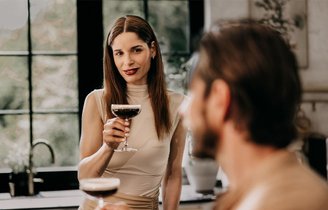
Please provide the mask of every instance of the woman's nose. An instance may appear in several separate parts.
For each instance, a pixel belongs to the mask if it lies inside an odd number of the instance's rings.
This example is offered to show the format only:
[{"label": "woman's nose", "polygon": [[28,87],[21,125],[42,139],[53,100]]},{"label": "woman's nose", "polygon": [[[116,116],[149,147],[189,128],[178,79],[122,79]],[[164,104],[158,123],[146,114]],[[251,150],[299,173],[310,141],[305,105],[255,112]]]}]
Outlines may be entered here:
[{"label": "woman's nose", "polygon": [[132,55],[127,54],[125,57],[124,62],[124,64],[129,66],[133,64],[134,62],[131,56]]}]

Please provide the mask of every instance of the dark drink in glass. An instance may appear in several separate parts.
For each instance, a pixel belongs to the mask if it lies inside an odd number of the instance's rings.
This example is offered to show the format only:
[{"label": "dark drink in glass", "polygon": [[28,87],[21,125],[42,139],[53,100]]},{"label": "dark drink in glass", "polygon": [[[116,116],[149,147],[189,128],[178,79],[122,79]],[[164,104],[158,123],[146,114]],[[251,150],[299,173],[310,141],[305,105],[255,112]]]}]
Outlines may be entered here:
[{"label": "dark drink in glass", "polygon": [[89,198],[93,199],[97,199],[99,207],[103,207],[104,203],[104,198],[112,195],[116,193],[120,184],[120,180],[117,178],[86,178],[88,179],[84,179],[80,180],[80,190],[81,190],[87,194]]},{"label": "dark drink in glass", "polygon": [[[124,119],[127,121],[132,118],[139,114],[141,111],[141,105],[120,104],[112,104],[111,106],[111,110],[114,116]],[[128,144],[127,137],[125,137],[124,146],[120,149],[115,149],[116,152],[126,152],[137,151],[137,149],[129,147]]]},{"label": "dark drink in glass", "polygon": [[140,113],[140,107],[136,107],[126,108],[115,107],[117,108],[112,109],[113,114],[118,117],[124,119],[129,119],[134,117]]}]

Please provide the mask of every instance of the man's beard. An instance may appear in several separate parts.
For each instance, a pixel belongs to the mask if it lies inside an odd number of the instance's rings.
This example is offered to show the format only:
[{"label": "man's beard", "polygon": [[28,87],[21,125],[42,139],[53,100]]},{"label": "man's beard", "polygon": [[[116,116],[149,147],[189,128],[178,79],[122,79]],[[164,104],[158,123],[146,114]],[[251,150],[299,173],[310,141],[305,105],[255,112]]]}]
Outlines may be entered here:
[{"label": "man's beard", "polygon": [[192,155],[199,158],[208,158],[215,159],[217,148],[219,141],[219,137],[217,133],[212,130],[211,130],[205,117],[206,111],[207,110],[203,110],[203,129],[199,128],[198,130],[193,133],[193,148]]}]

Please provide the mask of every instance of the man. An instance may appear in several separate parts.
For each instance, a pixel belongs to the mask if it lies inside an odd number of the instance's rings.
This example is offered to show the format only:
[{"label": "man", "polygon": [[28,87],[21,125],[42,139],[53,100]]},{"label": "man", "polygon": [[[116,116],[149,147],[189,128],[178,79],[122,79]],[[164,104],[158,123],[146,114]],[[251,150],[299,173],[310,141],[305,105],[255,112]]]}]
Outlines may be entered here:
[{"label": "man", "polygon": [[215,210],[227,209],[250,210],[321,210],[328,209],[328,190],[327,181],[322,179],[307,167],[300,164],[295,155],[287,150],[287,146],[297,138],[297,124],[296,115],[301,99],[301,88],[296,59],[288,45],[278,33],[269,27],[255,23],[251,21],[244,20],[216,24],[212,30],[204,34],[200,42],[199,58],[190,87],[191,96],[186,110],[182,113],[186,123],[193,133],[195,139],[194,156],[214,158],[223,169],[229,180],[229,186],[226,192],[219,196],[216,202]]}]

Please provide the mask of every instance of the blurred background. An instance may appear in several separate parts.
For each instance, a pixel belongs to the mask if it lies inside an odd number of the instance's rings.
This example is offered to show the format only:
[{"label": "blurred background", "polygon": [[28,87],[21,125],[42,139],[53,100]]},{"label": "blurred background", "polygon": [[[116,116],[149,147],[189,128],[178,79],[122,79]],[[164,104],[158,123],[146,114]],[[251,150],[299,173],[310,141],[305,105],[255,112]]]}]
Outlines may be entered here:
[{"label": "blurred background", "polygon": [[[94,89],[102,87],[102,60],[104,37],[112,23],[117,17],[127,14],[135,14],[147,19],[156,32],[164,58],[165,71],[169,88],[187,94],[186,89],[190,67],[190,58],[195,49],[195,44],[201,32],[208,29],[213,22],[219,19],[239,18],[263,15],[260,11],[261,7],[256,0],[59,0],[0,0],[0,190],[5,193],[8,189],[8,174],[25,170],[28,163],[29,150],[35,139],[46,139],[55,152],[55,163],[50,165],[51,155],[47,149],[41,145],[33,150],[34,164],[38,169],[39,175],[46,180],[55,175],[57,178],[44,184],[42,189],[66,189],[77,188],[76,175],[76,166],[78,162],[80,126],[81,113],[85,96]],[[311,122],[311,131],[328,137],[328,29],[326,25],[328,18],[328,0],[290,0],[302,5],[299,9],[300,15],[296,19],[288,16],[294,7],[288,9],[287,4],[286,18],[293,20],[290,32],[301,38],[294,43],[296,47],[301,46],[299,60],[304,93],[302,109]],[[270,0],[272,3],[285,1]],[[68,176],[56,176],[62,173]]]}]

